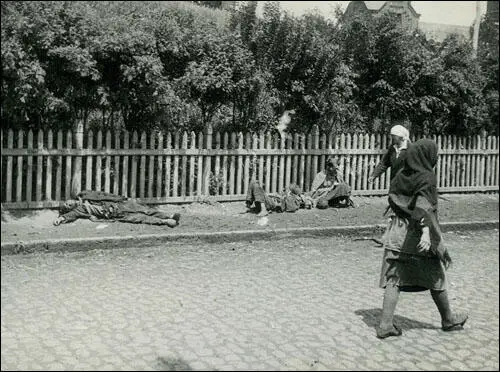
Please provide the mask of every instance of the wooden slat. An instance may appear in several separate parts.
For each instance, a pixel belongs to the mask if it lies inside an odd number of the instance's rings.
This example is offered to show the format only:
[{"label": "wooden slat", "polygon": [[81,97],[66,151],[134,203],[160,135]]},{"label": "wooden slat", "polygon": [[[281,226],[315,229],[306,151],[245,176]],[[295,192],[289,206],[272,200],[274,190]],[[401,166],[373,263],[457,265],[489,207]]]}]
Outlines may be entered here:
[{"label": "wooden slat", "polygon": [[[460,158],[458,155],[454,155],[453,158],[454,179],[454,185],[455,187],[459,186],[460,178]],[[459,147],[459,140],[457,136],[453,136],[453,145],[454,149],[458,149]]]},{"label": "wooden slat", "polygon": [[[206,156],[204,160],[203,179],[203,195],[208,197],[209,193],[210,182],[211,166],[211,156]],[[213,131],[211,125],[209,125],[207,129],[206,135],[205,148],[209,150],[212,149],[212,140]]]},{"label": "wooden slat", "polygon": [[[146,194],[149,199],[155,197],[153,190],[156,179],[155,176],[155,156],[151,155],[147,158],[148,170],[146,179],[145,179],[147,186]],[[149,133],[149,148],[153,150],[156,149],[156,135],[154,131]]]},{"label": "wooden slat", "polygon": [[[330,146],[329,137],[327,137],[325,133],[322,133],[320,138],[319,147],[320,150],[327,150]],[[322,169],[324,169],[326,160],[326,151],[321,151],[323,152],[323,154],[319,156],[319,159],[317,167],[314,171],[314,176]]]},{"label": "wooden slat", "polygon": [[[137,196],[137,167],[138,157],[136,156],[132,156],[130,160],[131,164],[130,188],[130,197],[132,198],[136,198]],[[138,145],[138,135],[137,131],[133,131],[132,137],[131,146],[132,147],[136,148]]]},{"label": "wooden slat", "polygon": [[[41,201],[42,199],[43,165],[43,157],[41,156],[37,156],[36,180],[36,201]],[[44,135],[43,130],[39,130],[38,132],[37,141],[37,147],[42,149],[43,145],[43,141]],[[71,180],[71,172],[70,171],[68,178],[70,184]],[[69,193],[66,194],[69,195]],[[11,200],[10,197],[9,200]]]},{"label": "wooden slat", "polygon": [[441,179],[442,173],[442,156],[441,145],[442,147],[441,140],[441,136],[439,135],[437,136],[436,137],[436,143],[438,150],[438,158],[436,166],[436,171],[437,185],[438,191],[441,186],[442,184],[442,177]]},{"label": "wooden slat", "polygon": [[[21,202],[22,200],[22,189],[23,185],[22,181],[23,177],[23,157],[18,155],[17,159],[17,163],[16,186],[16,196],[15,201],[17,202]],[[24,140],[24,132],[23,130],[19,130],[17,136],[18,134],[18,148],[23,148],[24,146],[23,142]]]},{"label": "wooden slat", "polygon": [[[12,187],[13,157],[11,156],[7,156],[6,167],[6,201],[11,203],[12,199]],[[7,148],[13,148],[13,142],[14,134],[12,129],[8,130],[7,144]]]},{"label": "wooden slat", "polygon": [[[288,186],[285,181],[284,177],[285,173],[285,155],[280,155],[279,158],[279,166],[278,187],[278,191],[282,192],[281,191],[288,187]],[[279,141],[279,148],[284,150],[285,146],[285,138],[284,136],[280,136],[278,137]]]},{"label": "wooden slat", "polygon": [[[250,155],[244,157],[244,171],[243,188],[243,192],[246,192],[248,189],[250,177],[250,171],[252,156]],[[252,142],[251,133],[247,132],[244,137],[245,138],[245,142],[244,143],[245,149],[251,150],[252,148]]]},{"label": "wooden slat", "polygon": [[[52,157],[48,155],[47,160],[46,172],[45,185],[45,199],[48,200],[52,200]],[[50,149],[53,147],[53,134],[52,130],[49,130],[47,136],[47,148]]]},{"label": "wooden slat", "polygon": [[498,137],[494,137],[492,143],[493,149],[494,147],[497,151],[495,157],[494,155],[494,160],[495,160],[492,164],[492,171],[494,171],[494,184],[497,188],[499,185],[499,157],[498,153],[499,147],[500,142]]},{"label": "wooden slat", "polygon": [[[445,186],[448,187],[453,187],[453,183],[452,178],[453,174],[452,169],[452,160],[453,160],[450,154],[446,154],[446,179]],[[446,137],[446,148],[449,149],[453,148],[452,138],[449,134]]]},{"label": "wooden slat", "polygon": [[[223,155],[222,160],[222,195],[227,195],[229,182],[228,181],[228,157],[227,155]],[[223,148],[226,149],[228,148],[229,140],[229,136],[227,132],[224,132],[223,137]]]},{"label": "wooden slat", "polygon": [[[197,194],[195,194],[199,197],[202,197],[203,193],[203,156],[199,156],[198,159],[197,183]],[[198,149],[203,149],[204,147],[204,135],[201,131],[198,134]]]},{"label": "wooden slat", "polygon": [[[270,154],[266,156],[265,165],[265,175],[264,188],[267,193],[271,193],[271,175],[272,165],[271,161],[272,161]],[[268,131],[266,134],[266,140],[265,138],[266,148],[268,149],[272,148],[272,139],[271,132]]]},{"label": "wooden slat", "polygon": [[[180,160],[178,155],[175,155],[173,159],[172,181],[172,196],[174,197],[179,196],[179,160]],[[174,133],[174,142],[173,146],[176,148],[180,148],[180,134],[178,130]]]},{"label": "wooden slat", "polygon": [[[374,168],[377,162],[377,155],[371,154],[370,154],[368,159],[368,170],[366,176],[367,180],[369,176],[373,174]],[[370,136],[369,143],[369,147],[372,152],[375,148],[375,143],[380,144],[380,134],[376,134],[376,135],[372,133]],[[376,180],[372,183],[367,183],[367,189],[370,190],[378,188],[375,186],[377,181],[379,180]]]},{"label": "wooden slat", "polygon": [[445,150],[448,149],[448,138],[450,138],[446,135],[443,135],[442,139],[443,153],[442,159],[443,161],[442,174],[443,172],[442,178],[443,180],[442,187],[447,187],[449,183],[449,167],[450,165],[448,152],[447,154]]},{"label": "wooden slat", "polygon": [[[235,176],[236,162],[236,158],[233,154],[231,157],[230,163],[229,180],[229,194],[231,195],[235,194]],[[231,147],[232,149],[236,148],[236,135],[233,131],[233,133],[231,133]]]},{"label": "wooden slat", "polygon": [[[338,156],[338,165],[339,167],[338,172],[344,181],[347,181],[345,171],[346,171],[345,162],[345,155],[341,154],[343,155]],[[346,138],[344,133],[341,133],[336,144],[336,148],[340,150],[341,153],[345,148],[345,144]]]},{"label": "wooden slat", "polygon": [[[389,169],[389,171],[384,172],[379,178],[379,182],[378,189],[385,189],[387,188],[386,183],[386,179],[389,179],[391,171],[391,169]],[[390,142],[390,138],[388,142],[388,136],[385,134],[381,134],[381,145],[384,150],[384,153],[388,150]],[[382,159],[383,155],[381,155],[378,159],[378,164]]]},{"label": "wooden slat", "polygon": [[[94,189],[97,191],[102,191],[102,187],[101,183],[102,179],[102,157],[100,156],[96,156],[96,161],[94,178],[95,184]],[[96,142],[96,148],[102,148],[102,132],[100,129],[97,133]]]},{"label": "wooden slat", "polygon": [[[221,158],[219,155],[215,155],[217,156],[214,156],[214,176],[216,184],[215,183],[216,187],[214,191],[215,195],[220,195],[222,190],[221,189]],[[215,136],[215,149],[220,149],[221,145],[221,137],[220,132],[217,132]]]},{"label": "wooden slat", "polygon": [[[310,187],[311,183],[312,161],[312,155],[306,155],[304,161],[304,185],[306,185],[306,187]],[[313,132],[312,134],[311,132],[307,134],[306,139],[305,148],[310,151],[313,147]],[[313,130],[314,132],[314,128],[313,126]]]},{"label": "wooden slat", "polygon": [[[258,180],[260,185],[264,184],[264,156],[260,155],[259,157],[259,161]],[[260,132],[259,137],[259,149],[264,149],[265,147],[265,134],[264,132]]]},{"label": "wooden slat", "polygon": [[[159,199],[163,200],[163,156],[158,154],[157,158],[156,189],[156,197]],[[164,146],[164,140],[163,133],[158,131],[157,136],[157,148],[158,150],[162,150]],[[191,178],[194,178],[194,174],[193,177]]]},{"label": "wooden slat", "polygon": [[[243,181],[242,183],[243,173],[243,156],[238,156],[237,163],[237,171],[236,184],[236,188],[235,193],[237,194],[241,194],[245,192],[247,190],[243,191],[242,189]],[[243,149],[243,133],[239,132],[238,135],[238,149]]]},{"label": "wooden slat", "polygon": [[[59,201],[61,200],[62,182],[62,156],[58,156],[56,159],[56,169],[55,173],[56,177],[55,192],[55,200]],[[63,134],[62,130],[58,130],[57,137],[57,148],[60,149],[63,147]]]},{"label": "wooden slat", "polygon": [[[105,158],[104,179],[104,191],[108,193],[111,191],[110,172],[111,174],[111,156],[106,156]],[[105,139],[107,149],[111,149],[112,148],[111,137],[111,133],[108,129],[106,132],[106,141]]]},{"label": "wooden slat", "polygon": [[[113,173],[113,193],[116,195],[120,195],[120,156],[115,156],[114,158]],[[120,132],[116,131],[114,135],[114,143],[115,149],[120,149],[121,145],[120,136]]]},{"label": "wooden slat", "polygon": [[[370,155],[367,154],[363,156],[363,162],[361,170],[362,174],[362,181],[360,187],[360,189],[365,190],[367,190],[369,171],[369,167]],[[363,137],[363,149],[369,150],[370,146],[370,135],[366,133]]]},{"label": "wooden slat", "polygon": [[[252,162],[251,167],[252,167],[251,176],[251,180],[253,181],[257,180],[258,164],[257,156],[253,154],[252,158]],[[258,136],[255,132],[252,136],[252,151],[257,150],[259,146],[259,140]]]},{"label": "wooden slat", "polygon": [[[466,186],[471,186],[473,181],[473,177],[471,174],[471,157],[470,155],[466,155]],[[472,137],[468,136],[467,139],[467,149],[470,149],[472,146],[472,141],[473,143]]]},{"label": "wooden slat", "polygon": [[[357,186],[358,182],[357,181],[359,177],[358,174],[358,166],[359,160],[358,155],[354,154],[350,157],[352,158],[351,163],[351,179],[349,183],[348,184],[352,186],[350,187],[354,190],[358,190],[361,188]],[[353,149],[357,150],[360,145],[359,138],[357,133],[353,133],[352,138],[352,149]]]},{"label": "wooden slat", "polygon": [[[352,185],[352,171],[351,156],[346,156],[345,159],[345,176],[344,180],[350,185]],[[350,152],[352,148],[352,137],[351,133],[347,133],[346,138],[346,144],[345,148]]]},{"label": "wooden slat", "polygon": [[[144,155],[140,157],[139,179],[139,181],[138,179],[139,185],[139,197],[144,199],[145,195],[146,172],[147,167],[146,162],[146,155],[145,157]],[[145,132],[144,131],[141,133],[140,140],[140,145],[141,149],[146,149],[147,147],[147,137]]]},{"label": "wooden slat", "polygon": [[[124,156],[122,160],[122,184],[121,195],[126,196],[124,197],[129,197],[130,195],[128,187],[129,164],[129,156]],[[123,146],[124,150],[129,148],[129,133],[130,132],[126,131],[124,133]]]},{"label": "wooden slat", "polygon": [[[479,186],[481,186],[485,185],[484,179],[485,177],[485,155],[479,155],[480,165],[480,169],[479,176],[480,174],[479,181]],[[480,149],[485,149],[486,145],[486,139],[484,136],[480,135]]]},{"label": "wooden slat", "polygon": [[[187,190],[188,176],[187,156],[182,156],[180,160],[181,160],[181,167],[180,171],[181,181],[181,196],[183,196],[187,195],[186,190]],[[186,131],[185,130],[182,134],[182,141],[181,146],[184,150],[188,148],[188,135]]]},{"label": "wooden slat", "polygon": [[[195,173],[195,169],[196,157],[194,156],[190,156],[189,161],[189,185],[188,190],[190,196],[194,196],[196,192]],[[193,131],[191,131],[190,136],[190,148],[195,150],[196,146],[196,133]]]},{"label": "wooden slat", "polygon": [[[71,199],[71,192],[72,170],[72,157],[70,156],[66,156],[65,161],[66,166],[65,173],[65,198],[67,199]],[[67,149],[71,149],[73,147],[72,144],[73,135],[71,130],[68,130],[66,134],[66,147]],[[38,197],[35,201],[39,201]]]},{"label": "wooden slat", "polygon": [[[277,177],[278,171],[278,155],[276,155],[272,157],[272,171],[271,192],[274,193],[279,192],[278,187]],[[278,142],[279,140],[277,135],[273,135],[272,138],[272,142],[274,147],[278,147]]]},{"label": "wooden slat", "polygon": [[[491,156],[486,156],[485,165],[485,185],[488,186],[492,185],[491,172]],[[492,143],[492,137],[488,135],[486,142],[486,147],[487,149],[491,149]]]},{"label": "wooden slat", "polygon": [[[27,164],[26,191],[26,199],[27,203],[32,201],[32,196],[33,174],[33,156],[29,155],[27,157]],[[33,131],[30,129],[28,132],[27,144],[27,148],[28,150],[33,148]]]},{"label": "wooden slat", "polygon": [[[474,186],[480,186],[480,176],[481,178],[480,170],[481,172],[480,165],[480,159],[479,155],[474,155],[474,158],[473,163],[475,168],[474,177]],[[475,149],[480,149],[481,147],[481,138],[479,134],[474,136],[474,141]]]},{"label": "wooden slat", "polygon": [[[85,188],[88,190],[93,190],[94,188],[92,181],[93,177],[93,162],[94,158],[91,156],[87,156],[86,159],[86,183]],[[90,149],[94,148],[93,147],[93,139],[94,135],[92,130],[89,130],[87,137],[88,137],[87,146]]]},{"label": "wooden slat", "polygon": [[[165,179],[164,188],[165,198],[167,198],[167,201],[171,196],[171,163],[172,159],[171,156],[166,156],[165,159]],[[172,138],[171,133],[167,132],[166,135],[166,149],[171,149],[172,147]],[[199,183],[199,179],[198,177],[198,181]]]},{"label": "wooden slat", "polygon": [[[466,166],[466,162],[465,155],[460,155],[460,177],[459,186],[465,186]],[[461,137],[460,139],[459,137],[459,144],[460,148],[465,148],[466,144],[465,142],[465,138]]]},{"label": "wooden slat", "polygon": [[[298,164],[298,185],[304,190],[309,189],[310,185],[306,185],[305,182],[305,156],[303,155],[299,155]],[[297,135],[298,141],[298,145],[300,149],[305,149],[306,136],[302,135]]]},{"label": "wooden slat", "polygon": [[[288,155],[282,155],[285,156],[285,178],[284,182],[285,188],[288,188],[290,184],[294,182],[292,179],[292,173],[291,169],[292,165],[292,156]],[[286,141],[288,136],[285,136],[285,147],[291,146],[290,145],[290,141]]]}]

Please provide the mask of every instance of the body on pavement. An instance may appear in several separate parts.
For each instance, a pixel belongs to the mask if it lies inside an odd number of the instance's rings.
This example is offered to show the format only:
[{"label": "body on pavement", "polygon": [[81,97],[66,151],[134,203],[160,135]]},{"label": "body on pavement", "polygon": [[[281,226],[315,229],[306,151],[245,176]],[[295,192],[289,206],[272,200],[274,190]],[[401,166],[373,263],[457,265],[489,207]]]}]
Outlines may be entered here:
[{"label": "body on pavement", "polygon": [[53,222],[56,226],[61,224],[70,223],[80,218],[89,219],[93,221],[104,220],[111,220],[123,222],[139,224],[166,225],[173,228],[179,224],[180,214],[178,213],[172,214],[166,213],[139,203],[137,201],[121,196],[100,191],[87,190],[80,192],[77,196],[78,200],[67,200],[60,209],[60,216]]}]

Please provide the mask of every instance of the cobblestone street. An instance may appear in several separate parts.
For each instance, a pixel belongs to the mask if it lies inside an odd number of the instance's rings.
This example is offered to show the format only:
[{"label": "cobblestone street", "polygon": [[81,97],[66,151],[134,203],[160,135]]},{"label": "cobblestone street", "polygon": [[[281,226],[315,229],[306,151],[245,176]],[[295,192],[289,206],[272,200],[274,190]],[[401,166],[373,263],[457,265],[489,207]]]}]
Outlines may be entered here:
[{"label": "cobblestone street", "polygon": [[453,308],[469,310],[471,316],[462,331],[442,332],[439,315],[429,293],[402,293],[396,312],[395,322],[403,329],[403,336],[378,340],[374,328],[380,318],[383,291],[377,287],[383,250],[370,241],[354,241],[342,238],[310,238],[197,245],[174,243],[167,246],[133,249],[96,250],[87,252],[32,254],[1,257],[1,369],[6,370],[499,370],[499,238],[498,229],[480,232],[446,233],[444,237],[455,263],[448,272],[450,300]]}]

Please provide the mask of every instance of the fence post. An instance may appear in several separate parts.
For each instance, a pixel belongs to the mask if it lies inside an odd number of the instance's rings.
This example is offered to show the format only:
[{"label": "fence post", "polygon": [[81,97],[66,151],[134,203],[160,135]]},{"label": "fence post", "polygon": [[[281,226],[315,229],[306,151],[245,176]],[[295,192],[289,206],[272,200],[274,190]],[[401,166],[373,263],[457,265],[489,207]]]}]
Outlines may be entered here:
[{"label": "fence post", "polygon": [[[81,180],[82,156],[75,156],[75,162],[73,172],[71,187],[71,194],[70,192],[72,198],[76,199],[76,195],[81,191]],[[79,119],[76,124],[75,137],[75,143],[77,151],[83,149],[83,137],[84,125],[83,120]]]},{"label": "fence post", "polygon": [[211,158],[209,152],[212,148],[212,132],[213,134],[212,126],[209,124],[206,131],[206,149],[208,150],[204,160],[203,181],[203,195],[208,197],[209,193],[210,180],[211,166]]}]

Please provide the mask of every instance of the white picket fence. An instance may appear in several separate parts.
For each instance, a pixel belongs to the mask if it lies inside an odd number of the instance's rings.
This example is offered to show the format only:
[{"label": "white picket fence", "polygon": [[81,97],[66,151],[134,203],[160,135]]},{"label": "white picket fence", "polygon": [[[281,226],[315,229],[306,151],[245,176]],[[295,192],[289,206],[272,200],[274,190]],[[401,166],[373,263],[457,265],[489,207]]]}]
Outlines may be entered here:
[{"label": "white picket fence", "polygon": [[[308,134],[282,137],[274,133],[213,133],[210,128],[204,133],[185,132],[165,133],[93,132],[83,133],[83,145],[76,145],[71,131],[57,133],[40,131],[36,133],[10,130],[1,132],[2,186],[2,208],[45,208],[58,206],[62,200],[70,198],[72,188],[99,190],[127,196],[146,203],[172,203],[200,201],[210,196],[211,200],[222,201],[244,200],[250,179],[256,178],[263,184],[267,192],[279,192],[294,182],[308,192],[314,175],[322,169],[328,156],[339,157],[343,177],[352,186],[352,195],[380,195],[388,192],[390,172],[383,175],[372,185],[366,181],[390,144],[390,136],[377,134],[320,134],[316,127]],[[439,147],[439,159],[436,169],[439,193],[498,191],[499,155],[498,136],[477,137],[433,136]]]}]

